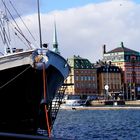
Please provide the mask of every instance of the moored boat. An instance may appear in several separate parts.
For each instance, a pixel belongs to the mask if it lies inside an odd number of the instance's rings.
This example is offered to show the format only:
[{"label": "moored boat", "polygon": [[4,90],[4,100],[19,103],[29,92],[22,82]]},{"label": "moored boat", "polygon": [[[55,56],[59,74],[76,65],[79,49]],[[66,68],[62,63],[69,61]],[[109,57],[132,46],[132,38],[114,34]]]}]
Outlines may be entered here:
[{"label": "moored boat", "polygon": [[[14,49],[6,46],[5,53],[0,56],[0,113],[1,111],[0,120],[0,132],[2,133],[34,135],[43,135],[50,136],[50,132],[53,126],[54,120],[56,116],[56,109],[53,113],[52,101],[57,93],[58,93],[60,88],[63,84],[69,73],[70,69],[68,64],[64,57],[57,53],[52,51],[47,48],[40,47],[36,48],[31,48],[30,50],[22,51],[18,51],[14,45]],[[6,34],[4,34],[4,45],[6,40]],[[1,28],[1,32],[5,31],[4,26]],[[0,20],[3,21],[3,19]]]},{"label": "moored boat", "polygon": [[[0,109],[1,113],[0,118],[0,131],[4,131],[24,133],[22,132],[26,131],[29,133],[35,133],[37,128],[42,127],[45,129],[44,123],[46,118],[41,118],[41,123],[43,122],[42,126],[38,126],[42,124],[37,124],[39,120],[39,114],[41,110],[43,105],[51,105],[51,102],[55,96],[56,93],[59,89],[63,83],[67,76],[69,72],[69,67],[65,59],[59,55],[53,52],[46,49],[37,49],[37,50],[19,53],[14,54],[0,57],[0,95],[1,93],[0,102]],[[45,71],[45,78],[46,82],[44,86],[43,73],[43,68]],[[46,88],[46,100],[44,97],[44,88]],[[36,62],[37,57],[40,58],[40,61]],[[43,52],[44,55],[42,55],[42,50]]]}]

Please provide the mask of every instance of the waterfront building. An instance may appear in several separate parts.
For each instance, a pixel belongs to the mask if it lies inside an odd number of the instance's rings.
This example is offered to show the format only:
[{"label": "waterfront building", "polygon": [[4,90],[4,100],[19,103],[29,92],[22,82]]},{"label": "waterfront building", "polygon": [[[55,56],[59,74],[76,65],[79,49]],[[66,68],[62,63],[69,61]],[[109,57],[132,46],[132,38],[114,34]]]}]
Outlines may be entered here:
[{"label": "waterfront building", "polygon": [[79,56],[75,56],[75,54],[73,57],[68,59],[68,62],[71,68],[71,72],[65,82],[65,83],[69,84],[69,85],[66,90],[65,93],[69,95],[73,95],[88,96],[97,95],[97,79],[96,70],[91,62],[87,59],[83,58]]},{"label": "waterfront building", "polygon": [[123,79],[123,85],[122,83],[123,90],[125,94],[125,99],[131,100],[133,99],[140,98],[140,53],[131,49],[125,47],[123,43],[123,42],[120,43],[122,44],[118,47],[112,50],[107,52],[106,50],[106,46],[104,44],[103,49],[103,61],[109,62],[110,60],[112,64],[121,68],[123,73],[122,72]]},{"label": "waterfront building", "polygon": [[99,61],[95,66],[97,69],[97,84],[99,97],[103,97],[105,99],[111,99],[109,100],[115,99],[113,100],[123,99],[122,89],[121,84],[122,86],[121,73],[122,73],[120,68],[117,66],[112,65],[111,62],[107,63],[102,61]]}]

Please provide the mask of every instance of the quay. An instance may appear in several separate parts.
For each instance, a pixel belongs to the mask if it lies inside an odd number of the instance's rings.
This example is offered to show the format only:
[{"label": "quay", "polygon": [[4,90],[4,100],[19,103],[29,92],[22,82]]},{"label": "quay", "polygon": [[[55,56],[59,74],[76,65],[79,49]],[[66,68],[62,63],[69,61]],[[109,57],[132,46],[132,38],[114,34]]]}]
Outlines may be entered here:
[{"label": "quay", "polygon": [[60,108],[63,110],[124,110],[125,109],[126,110],[131,109],[140,110],[140,106],[87,106],[89,107],[85,106],[72,106],[74,107],[70,106],[68,108],[68,106],[64,108]]},{"label": "quay", "polygon": [[[126,110],[131,109],[136,110],[140,110],[140,100],[134,101],[125,101],[125,102],[121,104],[117,102],[114,102],[114,105],[111,101],[111,104],[109,101],[109,104],[105,104],[105,102],[103,101],[97,100],[99,101],[93,101],[91,105],[89,106],[81,106],[83,105],[79,106],[67,106],[63,105],[59,108],[61,109],[68,110],[124,110],[124,109]],[[118,104],[115,104],[116,103]]]}]

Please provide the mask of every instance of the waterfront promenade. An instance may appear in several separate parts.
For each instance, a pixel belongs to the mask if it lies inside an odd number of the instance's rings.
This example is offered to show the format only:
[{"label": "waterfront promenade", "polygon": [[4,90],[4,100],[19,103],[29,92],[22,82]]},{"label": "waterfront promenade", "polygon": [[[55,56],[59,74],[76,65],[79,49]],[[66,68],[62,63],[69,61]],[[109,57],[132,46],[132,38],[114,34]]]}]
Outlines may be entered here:
[{"label": "waterfront promenade", "polygon": [[68,110],[121,110],[128,109],[126,110],[131,109],[140,110],[140,106],[87,106],[89,107],[85,106],[68,106],[66,107],[61,107],[61,109]]},{"label": "waterfront promenade", "polygon": [[63,105],[59,108],[61,109],[72,110],[121,110],[128,109],[126,110],[131,109],[140,110],[140,101],[138,100],[136,101],[125,101],[125,105],[105,105],[104,106],[103,101],[97,101],[93,102],[96,103],[91,105],[92,106],[69,106]]}]

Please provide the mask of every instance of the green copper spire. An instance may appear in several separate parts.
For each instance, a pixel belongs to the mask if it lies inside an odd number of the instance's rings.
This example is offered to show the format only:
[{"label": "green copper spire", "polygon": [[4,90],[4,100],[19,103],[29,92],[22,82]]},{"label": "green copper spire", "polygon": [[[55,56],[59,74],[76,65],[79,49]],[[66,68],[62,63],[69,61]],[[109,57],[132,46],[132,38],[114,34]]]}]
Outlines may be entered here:
[{"label": "green copper spire", "polygon": [[58,48],[57,35],[56,28],[56,23],[54,21],[54,28],[53,41],[53,51],[59,54],[61,53],[59,51]]}]

